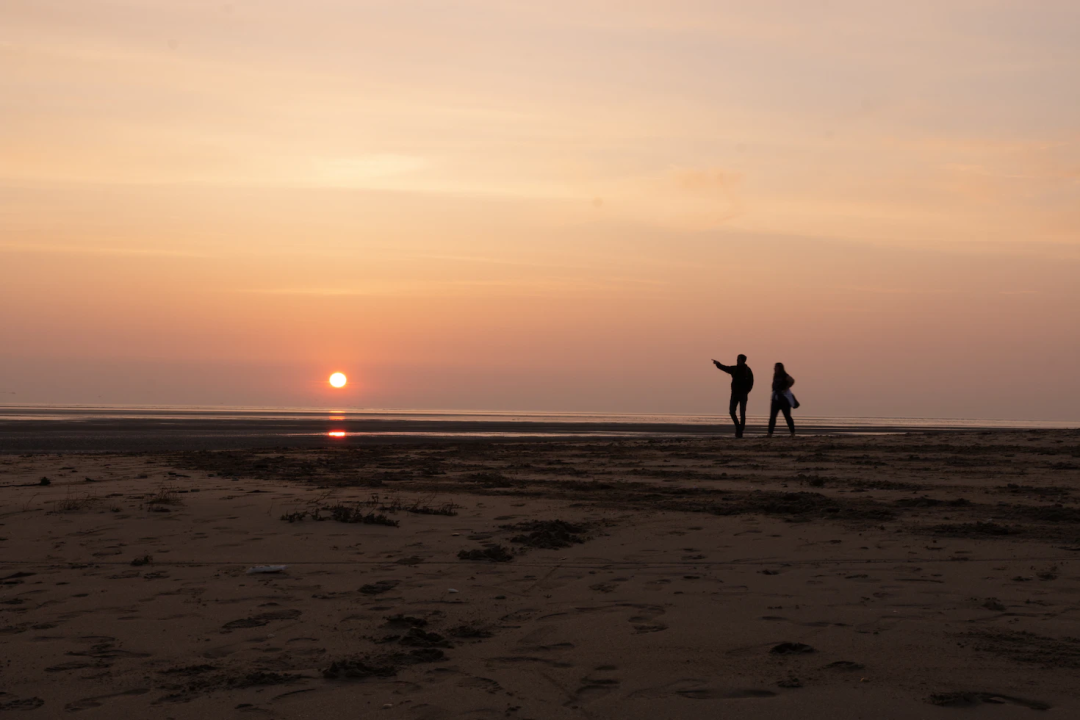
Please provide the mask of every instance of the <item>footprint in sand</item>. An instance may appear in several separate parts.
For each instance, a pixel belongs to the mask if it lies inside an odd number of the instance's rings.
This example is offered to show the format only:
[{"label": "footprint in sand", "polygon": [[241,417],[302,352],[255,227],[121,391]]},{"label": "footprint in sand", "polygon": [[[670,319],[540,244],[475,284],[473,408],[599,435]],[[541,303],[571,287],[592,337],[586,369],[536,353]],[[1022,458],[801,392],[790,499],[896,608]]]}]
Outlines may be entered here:
[{"label": "footprint in sand", "polygon": [[629,618],[629,622],[633,625],[635,634],[639,634],[663,631],[667,629],[667,625],[654,620],[665,613],[665,609],[661,606],[655,605],[627,605],[638,610],[637,613]]},{"label": "footprint in sand", "polygon": [[458,687],[465,688],[477,688],[485,691],[491,694],[495,694],[504,690],[502,686],[495,680],[488,678],[478,677],[468,677],[463,679],[458,683]]},{"label": "footprint in sand", "polygon": [[606,673],[616,670],[615,666],[604,665],[599,667],[592,673],[582,678],[581,685],[570,700],[564,704],[568,706],[575,706],[582,705],[608,695],[620,687],[621,682],[618,678],[604,677],[596,677],[597,673]]}]

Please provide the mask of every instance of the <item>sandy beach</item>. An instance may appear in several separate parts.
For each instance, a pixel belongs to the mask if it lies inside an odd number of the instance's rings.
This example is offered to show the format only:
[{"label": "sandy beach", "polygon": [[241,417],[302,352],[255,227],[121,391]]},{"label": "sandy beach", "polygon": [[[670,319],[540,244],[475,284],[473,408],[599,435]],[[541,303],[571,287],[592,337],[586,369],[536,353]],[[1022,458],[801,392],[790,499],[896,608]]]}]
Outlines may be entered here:
[{"label": "sandy beach", "polygon": [[[684,438],[352,445],[202,452],[1,455],[0,467],[0,637],[4,646],[0,709],[38,717],[149,717],[622,718],[741,717],[859,718],[1076,717],[1080,712],[1076,673],[1080,665],[1080,505],[1080,433],[1072,430],[756,439]],[[269,565],[285,565],[275,573],[248,572]]]}]

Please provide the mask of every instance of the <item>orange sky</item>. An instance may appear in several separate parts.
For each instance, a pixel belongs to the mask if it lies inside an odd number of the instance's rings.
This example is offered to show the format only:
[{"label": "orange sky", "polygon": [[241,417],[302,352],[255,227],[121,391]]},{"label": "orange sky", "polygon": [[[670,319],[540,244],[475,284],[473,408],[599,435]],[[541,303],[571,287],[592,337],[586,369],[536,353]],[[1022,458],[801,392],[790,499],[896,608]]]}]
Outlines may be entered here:
[{"label": "orange sky", "polygon": [[[708,362],[746,352],[763,385],[773,361],[782,360],[797,379],[806,414],[1074,419],[1080,390],[1080,95],[1070,91],[1080,67],[1080,12],[1075,3],[962,0],[951,2],[524,2],[485,0],[450,2],[115,0],[8,0],[0,15],[0,403],[157,403],[667,412],[726,411],[724,379]],[[349,373],[350,387],[333,394],[324,381],[333,369]],[[767,392],[752,396],[750,412],[765,412]]]}]

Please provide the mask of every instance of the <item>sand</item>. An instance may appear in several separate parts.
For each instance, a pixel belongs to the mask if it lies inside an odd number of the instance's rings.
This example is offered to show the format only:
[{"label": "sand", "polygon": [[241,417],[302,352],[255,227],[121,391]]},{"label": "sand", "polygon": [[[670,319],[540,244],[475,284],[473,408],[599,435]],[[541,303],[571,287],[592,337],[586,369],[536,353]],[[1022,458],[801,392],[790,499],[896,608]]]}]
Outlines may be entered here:
[{"label": "sand", "polygon": [[[209,452],[0,455],[0,709],[15,717],[248,718],[943,718],[1080,717],[1080,503],[1080,434],[1073,430],[760,439],[692,438],[350,445]],[[248,574],[250,567],[285,564],[280,573]]]}]

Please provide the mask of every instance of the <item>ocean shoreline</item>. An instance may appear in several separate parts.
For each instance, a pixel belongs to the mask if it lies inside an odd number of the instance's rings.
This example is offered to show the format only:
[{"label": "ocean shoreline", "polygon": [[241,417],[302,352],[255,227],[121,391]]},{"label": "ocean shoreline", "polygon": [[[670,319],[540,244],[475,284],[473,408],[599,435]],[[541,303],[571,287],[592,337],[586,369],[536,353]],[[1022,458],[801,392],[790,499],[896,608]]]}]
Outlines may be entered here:
[{"label": "ocean shoreline", "polygon": [[[666,422],[585,422],[533,420],[444,420],[310,417],[278,418],[205,418],[111,417],[72,419],[11,419],[0,416],[0,453],[55,452],[124,452],[271,447],[316,447],[357,444],[410,444],[434,442],[476,442],[627,439],[713,436],[718,440],[734,439],[730,422],[718,420],[715,424]],[[861,424],[852,421],[815,418],[797,421],[799,436],[845,435],[891,435],[908,433],[1041,432],[1067,428],[1047,428],[969,424],[890,424],[880,421]],[[748,420],[747,439],[765,436],[765,418],[752,418]],[[779,442],[789,439],[782,422],[774,439]]]}]

